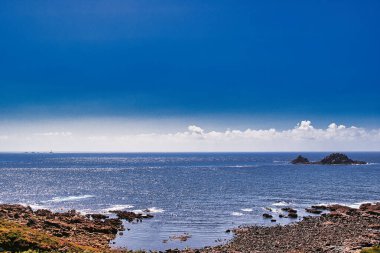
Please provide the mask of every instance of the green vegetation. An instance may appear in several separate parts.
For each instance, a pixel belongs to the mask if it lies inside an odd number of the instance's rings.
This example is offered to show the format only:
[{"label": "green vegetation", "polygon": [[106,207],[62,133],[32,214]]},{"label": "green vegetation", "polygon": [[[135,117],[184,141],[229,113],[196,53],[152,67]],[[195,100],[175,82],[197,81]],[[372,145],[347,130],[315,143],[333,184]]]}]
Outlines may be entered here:
[{"label": "green vegetation", "polygon": [[375,246],[370,248],[366,248],[362,250],[361,249],[361,253],[380,253],[380,246]]},{"label": "green vegetation", "polygon": [[0,219],[0,247],[2,250],[14,252],[42,253],[43,252],[58,252],[64,249],[68,252],[82,253],[86,253],[99,252],[96,249],[75,244],[65,239],[56,237],[28,227],[14,222]]}]

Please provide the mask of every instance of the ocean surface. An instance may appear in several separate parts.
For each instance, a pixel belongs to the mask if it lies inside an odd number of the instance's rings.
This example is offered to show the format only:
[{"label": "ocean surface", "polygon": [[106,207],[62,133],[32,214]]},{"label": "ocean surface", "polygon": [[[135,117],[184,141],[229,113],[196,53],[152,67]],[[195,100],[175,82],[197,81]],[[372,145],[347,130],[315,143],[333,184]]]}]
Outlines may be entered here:
[{"label": "ocean surface", "polygon": [[[362,202],[380,200],[380,153],[347,153],[352,159],[368,161],[369,165],[335,166],[309,165],[293,165],[288,162],[300,153],[197,153],[69,154],[27,153],[23,154],[3,153],[0,156],[0,203],[20,203],[37,208],[47,208],[59,211],[75,209],[85,213],[107,213],[111,210],[128,210],[139,212],[147,208],[152,211],[154,218],[145,220],[141,223],[125,223],[127,230],[111,244],[115,247],[126,247],[130,249],[146,249],[163,250],[169,248],[202,247],[208,245],[215,245],[230,239],[232,235],[224,231],[242,225],[274,225],[270,221],[262,218],[263,212],[272,213],[277,220],[276,224],[285,224],[291,220],[277,218],[282,206],[290,206],[297,209],[303,216],[303,209],[313,204],[330,203],[339,203],[357,206]],[[311,160],[320,160],[328,153],[301,153]],[[192,236],[184,242],[172,238],[186,233]],[[270,208],[271,212],[265,209]]]}]

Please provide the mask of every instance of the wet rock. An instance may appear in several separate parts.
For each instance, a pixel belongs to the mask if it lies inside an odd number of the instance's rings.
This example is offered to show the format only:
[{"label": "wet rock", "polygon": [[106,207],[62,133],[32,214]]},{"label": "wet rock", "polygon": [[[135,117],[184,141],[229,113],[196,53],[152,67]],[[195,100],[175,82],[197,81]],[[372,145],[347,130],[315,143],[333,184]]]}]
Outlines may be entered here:
[{"label": "wet rock", "polygon": [[288,213],[287,217],[290,218],[294,219],[298,217],[298,214],[296,213],[291,212],[289,213]]},{"label": "wet rock", "polygon": [[116,214],[119,219],[124,219],[129,221],[130,222],[135,221],[133,220],[141,221],[142,219],[149,218],[153,218],[153,215],[149,214],[133,213],[135,212],[125,211],[111,211],[111,212]]},{"label": "wet rock", "polygon": [[109,218],[109,216],[102,214],[92,214],[88,215],[88,216],[95,220],[103,220]]},{"label": "wet rock", "polygon": [[306,208],[305,211],[309,213],[316,214],[321,214],[322,212],[323,211],[318,209],[312,208]]},{"label": "wet rock", "polygon": [[297,213],[297,210],[294,209],[289,207],[283,207],[285,208],[281,208],[281,210],[289,213]]},{"label": "wet rock", "polygon": [[191,238],[191,235],[187,233],[185,233],[181,235],[176,235],[168,237],[171,239],[169,240],[178,240],[183,242],[189,240],[187,239]]},{"label": "wet rock", "polygon": [[324,205],[312,205],[311,208],[321,210],[328,210],[328,207]]},{"label": "wet rock", "polygon": [[265,213],[262,215],[264,217],[262,218],[269,219],[273,218],[273,216],[269,214]]}]

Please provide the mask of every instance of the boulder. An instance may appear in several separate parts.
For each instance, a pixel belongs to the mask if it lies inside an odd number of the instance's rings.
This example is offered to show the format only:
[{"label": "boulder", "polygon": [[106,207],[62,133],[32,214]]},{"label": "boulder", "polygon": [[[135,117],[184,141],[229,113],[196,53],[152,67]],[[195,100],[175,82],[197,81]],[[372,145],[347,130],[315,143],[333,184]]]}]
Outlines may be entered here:
[{"label": "boulder", "polygon": [[267,219],[271,219],[274,217],[272,215],[265,213],[263,214],[263,218]]},{"label": "boulder", "polygon": [[315,208],[306,208],[306,210],[305,208],[306,212],[314,214],[321,214],[322,212],[323,211]]},{"label": "boulder", "polygon": [[289,213],[297,213],[297,210],[294,209],[289,207],[283,207],[285,208],[281,208],[281,210]]},{"label": "boulder", "polygon": [[324,205],[312,205],[311,208],[321,210],[328,210],[328,207]]},{"label": "boulder", "polygon": [[294,219],[298,217],[297,213],[290,212],[287,217],[289,218],[293,218]]}]

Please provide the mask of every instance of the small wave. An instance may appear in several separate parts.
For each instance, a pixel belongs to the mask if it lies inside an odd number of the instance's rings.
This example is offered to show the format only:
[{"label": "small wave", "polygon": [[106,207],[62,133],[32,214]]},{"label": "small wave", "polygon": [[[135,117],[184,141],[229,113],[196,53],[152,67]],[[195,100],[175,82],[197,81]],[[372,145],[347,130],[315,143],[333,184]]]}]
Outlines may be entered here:
[{"label": "small wave", "polygon": [[63,202],[76,201],[84,199],[96,197],[92,195],[81,195],[79,196],[75,196],[59,197],[55,197],[50,200],[44,201],[42,202],[45,203],[56,203]]},{"label": "small wave", "polygon": [[32,210],[35,210],[33,211],[40,209],[48,209],[47,207],[39,204],[31,203],[33,204],[27,203],[18,203],[23,206],[28,206],[32,208]]},{"label": "small wave", "polygon": [[242,209],[241,210],[241,211],[246,212],[251,212],[254,210],[251,208],[244,208]]},{"label": "small wave", "polygon": [[229,166],[224,166],[227,168],[248,168],[255,167],[257,166],[251,165],[231,165]]},{"label": "small wave", "polygon": [[274,213],[281,213],[281,210],[276,208],[268,207],[262,207],[261,209],[265,211],[268,211]]},{"label": "small wave", "polygon": [[232,212],[231,215],[234,216],[243,216],[244,214],[240,212]]},{"label": "small wave", "polygon": [[148,208],[144,211],[151,213],[162,213],[166,210],[158,208],[154,207],[150,207],[152,208]]},{"label": "small wave", "polygon": [[273,203],[272,206],[288,206],[290,203],[284,201],[280,201],[280,202]]},{"label": "small wave", "polygon": [[113,205],[110,207],[103,210],[107,212],[114,211],[128,209],[135,207],[132,205]]}]

